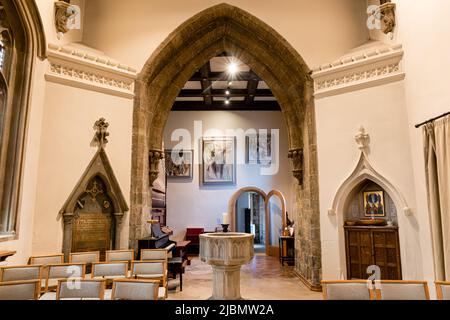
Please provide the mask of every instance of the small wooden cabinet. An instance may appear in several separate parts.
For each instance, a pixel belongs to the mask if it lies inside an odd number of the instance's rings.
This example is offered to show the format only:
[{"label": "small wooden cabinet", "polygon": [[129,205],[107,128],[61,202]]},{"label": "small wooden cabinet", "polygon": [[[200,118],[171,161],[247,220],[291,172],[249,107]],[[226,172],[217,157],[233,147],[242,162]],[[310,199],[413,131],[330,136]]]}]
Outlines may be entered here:
[{"label": "small wooden cabinet", "polygon": [[402,280],[400,253],[399,242],[398,227],[355,226],[345,226],[346,251],[347,269],[347,275],[348,279],[368,279],[367,268],[372,265],[376,265],[380,267],[381,271],[381,280]]}]

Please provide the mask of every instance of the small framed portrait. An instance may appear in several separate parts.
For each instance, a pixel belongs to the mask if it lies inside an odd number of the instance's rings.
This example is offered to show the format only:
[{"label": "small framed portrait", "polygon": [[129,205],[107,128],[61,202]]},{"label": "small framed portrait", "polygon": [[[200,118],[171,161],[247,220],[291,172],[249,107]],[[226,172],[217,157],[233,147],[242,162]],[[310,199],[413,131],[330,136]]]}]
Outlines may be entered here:
[{"label": "small framed portrait", "polygon": [[166,173],[168,178],[173,179],[193,179],[193,150],[179,149],[180,150],[172,149],[165,149],[165,167]]},{"label": "small framed portrait", "polygon": [[236,182],[236,137],[205,137],[201,139],[202,160],[201,171],[201,181],[203,185],[234,185]]},{"label": "small framed portrait", "polygon": [[367,191],[363,193],[363,198],[364,212],[366,217],[385,217],[386,215],[384,197],[384,192],[382,191]]}]

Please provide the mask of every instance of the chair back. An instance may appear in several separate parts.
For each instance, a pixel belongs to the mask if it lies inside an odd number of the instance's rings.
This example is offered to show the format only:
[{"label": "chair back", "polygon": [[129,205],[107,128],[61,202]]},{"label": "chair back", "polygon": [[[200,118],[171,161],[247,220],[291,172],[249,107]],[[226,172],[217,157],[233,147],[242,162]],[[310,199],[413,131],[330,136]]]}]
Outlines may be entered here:
[{"label": "chair back", "polygon": [[142,248],[140,258],[141,256],[141,261],[151,261],[160,260],[167,261],[168,259],[168,251],[165,249],[143,249]]},{"label": "chair back", "polygon": [[59,280],[56,295],[56,300],[62,300],[67,299],[74,300],[92,299],[104,300],[105,284],[104,280],[81,279],[73,281],[65,279],[63,280]]},{"label": "chair back", "polygon": [[166,271],[167,269],[167,265],[165,261],[133,261],[131,267],[131,275],[137,278],[151,278],[155,279],[158,278],[162,280],[165,279]]},{"label": "chair back", "polygon": [[340,281],[322,281],[322,285],[323,295],[324,300],[371,300],[374,298],[372,289],[372,285],[371,281],[363,280],[342,280]]},{"label": "chair back", "polygon": [[131,250],[110,250],[106,251],[106,262],[121,261],[126,261],[130,262],[135,259],[134,258],[134,250],[130,249]]},{"label": "chair back", "polygon": [[439,281],[435,283],[436,287],[437,296],[438,300],[450,300],[450,282],[447,282]]},{"label": "chair back", "polygon": [[50,255],[47,255],[31,256],[29,260],[29,264],[32,265],[41,265],[46,266],[52,264],[60,264],[64,263],[64,254],[54,254]]},{"label": "chair back", "polygon": [[92,264],[91,277],[94,278],[104,278],[108,279],[119,278],[124,278],[128,277],[128,261],[117,261],[115,262],[98,262]]},{"label": "chair back", "polygon": [[30,280],[26,281],[20,281],[6,282],[0,283],[0,300],[38,300],[40,295],[40,280]]},{"label": "chair back", "polygon": [[72,263],[83,263],[90,264],[101,261],[100,260],[100,252],[98,251],[94,251],[90,252],[86,252],[70,253],[69,258],[69,262]]},{"label": "chair back", "polygon": [[58,264],[48,265],[46,277],[45,287],[45,291],[48,291],[50,279],[54,279],[58,280],[63,279],[84,279],[85,275],[85,271],[86,265],[83,263],[74,264],[76,263],[68,263],[66,264]]},{"label": "chair back", "polygon": [[33,280],[41,280],[41,276],[42,266],[40,265],[27,265],[23,266],[6,266],[0,268],[0,282],[22,281]]},{"label": "chair back", "polygon": [[113,282],[112,292],[111,296],[111,300],[157,300],[158,296],[159,280],[147,280],[125,279],[115,279]]},{"label": "chair back", "polygon": [[391,280],[382,280],[380,281],[375,281],[376,295],[378,300],[430,300],[428,285],[426,281],[413,281]]}]

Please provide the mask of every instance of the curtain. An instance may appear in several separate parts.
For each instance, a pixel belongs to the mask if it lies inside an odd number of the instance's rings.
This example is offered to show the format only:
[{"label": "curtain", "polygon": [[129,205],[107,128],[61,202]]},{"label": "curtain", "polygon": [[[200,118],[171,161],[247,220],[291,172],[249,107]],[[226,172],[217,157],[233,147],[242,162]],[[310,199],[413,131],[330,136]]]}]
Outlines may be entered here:
[{"label": "curtain", "polygon": [[434,263],[436,280],[446,281],[450,281],[450,116],[426,125],[423,130],[423,135],[425,158],[425,164],[427,187],[428,207],[429,211],[433,245]]}]

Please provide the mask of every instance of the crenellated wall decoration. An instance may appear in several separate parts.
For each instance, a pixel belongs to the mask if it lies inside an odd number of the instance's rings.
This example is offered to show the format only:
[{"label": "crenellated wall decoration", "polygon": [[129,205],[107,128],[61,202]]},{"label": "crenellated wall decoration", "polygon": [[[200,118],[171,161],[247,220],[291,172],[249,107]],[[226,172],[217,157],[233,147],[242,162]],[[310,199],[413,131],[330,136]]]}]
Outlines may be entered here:
[{"label": "crenellated wall decoration", "polygon": [[382,46],[356,55],[348,56],[331,63],[325,64],[319,67],[313,69],[312,77],[314,80],[315,94],[315,98],[321,98],[367,88],[397,81],[403,80],[405,76],[402,65],[403,51],[401,44],[389,46]]},{"label": "crenellated wall decoration", "polygon": [[137,74],[135,69],[121,64],[104,56],[97,55],[69,46],[60,46],[49,43],[48,50],[48,56],[49,66],[45,76],[46,80],[52,82],[84,89],[91,90],[108,94],[132,99],[134,96],[134,84]]}]

